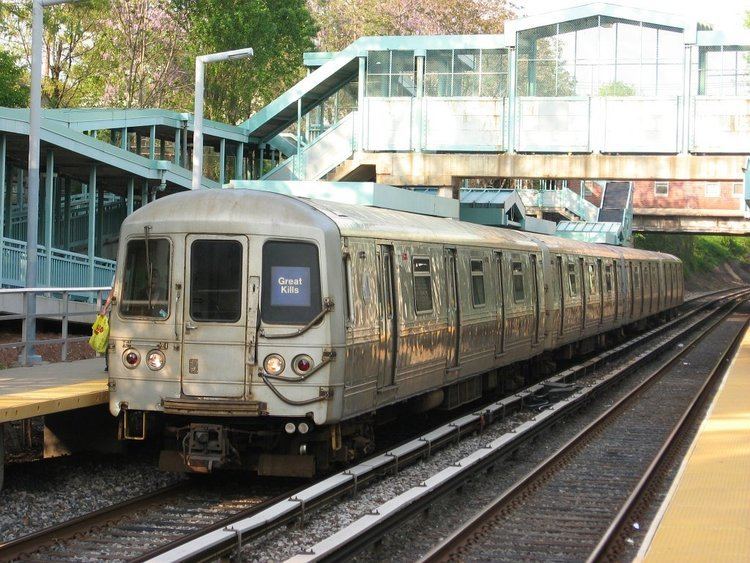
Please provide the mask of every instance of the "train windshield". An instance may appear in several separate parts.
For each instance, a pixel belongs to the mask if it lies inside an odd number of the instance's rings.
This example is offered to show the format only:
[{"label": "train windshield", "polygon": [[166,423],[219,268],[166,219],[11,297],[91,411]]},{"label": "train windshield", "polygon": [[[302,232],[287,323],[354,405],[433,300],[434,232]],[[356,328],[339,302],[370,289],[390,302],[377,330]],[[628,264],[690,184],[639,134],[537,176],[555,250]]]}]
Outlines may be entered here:
[{"label": "train windshield", "polygon": [[305,325],[316,317],[321,312],[321,295],[318,250],[313,243],[270,241],[263,245],[263,261],[262,298],[261,309],[263,322],[271,324],[288,324]]},{"label": "train windshield", "polygon": [[120,314],[124,316],[135,317],[168,318],[169,314],[170,260],[170,245],[168,239],[153,238],[148,241],[148,248],[144,239],[134,240],[129,241],[127,246],[123,279],[123,288],[119,308]]}]

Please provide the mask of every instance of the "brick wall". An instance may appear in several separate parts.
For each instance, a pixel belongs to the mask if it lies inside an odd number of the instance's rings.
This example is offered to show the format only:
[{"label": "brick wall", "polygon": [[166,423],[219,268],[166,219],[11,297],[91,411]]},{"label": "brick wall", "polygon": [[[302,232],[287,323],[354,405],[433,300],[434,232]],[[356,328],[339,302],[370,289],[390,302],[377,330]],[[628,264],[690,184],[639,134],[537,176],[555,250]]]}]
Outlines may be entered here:
[{"label": "brick wall", "polygon": [[744,215],[744,188],[741,182],[719,182],[683,181],[660,182],[648,181],[635,181],[634,186],[633,202],[635,213],[648,213],[659,214],[661,209],[663,213],[669,210],[679,210],[684,214],[696,214],[714,211],[722,215],[732,214],[740,216]]}]

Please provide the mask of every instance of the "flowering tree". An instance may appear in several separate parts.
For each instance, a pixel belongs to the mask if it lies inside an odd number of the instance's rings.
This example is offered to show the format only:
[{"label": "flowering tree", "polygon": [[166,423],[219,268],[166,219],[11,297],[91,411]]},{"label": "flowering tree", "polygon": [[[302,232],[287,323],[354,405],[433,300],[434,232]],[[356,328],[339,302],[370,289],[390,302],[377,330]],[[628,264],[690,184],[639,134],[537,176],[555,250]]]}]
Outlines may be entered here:
[{"label": "flowering tree", "polygon": [[129,108],[138,107],[182,107],[189,102],[192,77],[186,46],[184,30],[186,23],[184,14],[175,9],[169,0],[113,0],[97,34],[95,46],[87,59],[88,66],[93,69],[100,83],[101,98],[98,105]]},{"label": "flowering tree", "polygon": [[317,41],[319,48],[326,50],[340,50],[359,37],[369,35],[420,35],[502,33],[505,20],[513,15],[513,6],[505,0],[392,0],[386,3],[373,0],[308,0],[308,6],[319,26]]}]

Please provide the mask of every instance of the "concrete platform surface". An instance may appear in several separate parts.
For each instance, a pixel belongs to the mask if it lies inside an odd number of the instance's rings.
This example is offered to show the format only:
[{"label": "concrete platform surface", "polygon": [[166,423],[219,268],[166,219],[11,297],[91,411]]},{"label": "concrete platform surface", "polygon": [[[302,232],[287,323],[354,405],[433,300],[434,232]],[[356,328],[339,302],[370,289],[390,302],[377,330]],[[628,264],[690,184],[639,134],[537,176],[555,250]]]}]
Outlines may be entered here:
[{"label": "concrete platform surface", "polygon": [[104,371],[104,358],[96,358],[71,362],[50,363],[38,366],[0,370],[0,423],[65,411],[108,402],[107,375]]},{"label": "concrete platform surface", "polygon": [[745,335],[739,349],[728,370],[706,417],[650,530],[636,560],[650,562],[667,562],[750,561],[750,330]]}]

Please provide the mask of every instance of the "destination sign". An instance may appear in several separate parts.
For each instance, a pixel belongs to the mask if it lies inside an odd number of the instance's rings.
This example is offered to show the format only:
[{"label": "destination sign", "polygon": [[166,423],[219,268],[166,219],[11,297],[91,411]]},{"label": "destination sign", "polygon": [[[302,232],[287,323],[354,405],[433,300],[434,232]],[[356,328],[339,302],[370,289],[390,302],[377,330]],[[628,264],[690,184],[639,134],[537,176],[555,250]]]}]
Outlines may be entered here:
[{"label": "destination sign", "polygon": [[271,306],[309,307],[311,303],[310,300],[310,267],[275,266],[271,268],[271,282],[272,286],[271,301]]}]

